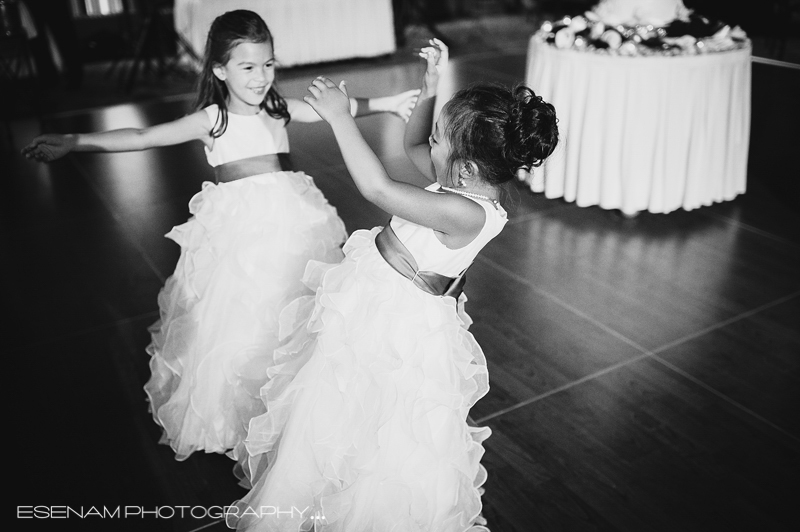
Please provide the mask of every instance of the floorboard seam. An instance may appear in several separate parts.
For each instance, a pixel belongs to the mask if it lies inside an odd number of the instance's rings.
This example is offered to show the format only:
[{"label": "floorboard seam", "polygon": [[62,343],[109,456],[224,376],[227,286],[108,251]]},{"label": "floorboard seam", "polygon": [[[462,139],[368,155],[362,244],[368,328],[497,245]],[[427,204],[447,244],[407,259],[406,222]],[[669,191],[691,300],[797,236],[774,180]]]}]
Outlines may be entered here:
[{"label": "floorboard seam", "polygon": [[637,343],[611,328],[563,301],[559,298],[533,284],[527,279],[513,272],[484,256],[479,255],[477,259],[493,268],[500,273],[528,287],[532,290],[552,301],[625,343],[640,351],[639,355],[612,365],[586,376],[534,397],[488,415],[476,420],[478,424],[507,413],[583,383],[642,359],[653,356],[653,353]]},{"label": "floorboard seam", "polygon": [[647,352],[627,360],[623,361],[617,363],[573,381],[505,408],[475,420],[479,424],[539,401],[557,393],[570,389],[578,385],[596,378],[643,359],[654,356],[653,353]]},{"label": "floorboard seam", "polygon": [[800,296],[800,290],[794,292],[770,302],[727,319],[690,334],[667,343],[652,350],[653,354],[657,354],[689,341],[700,337],[704,335],[751,316]]},{"label": "floorboard seam", "polygon": [[784,303],[800,296],[800,290],[792,293],[730,318],[679,339],[663,345],[653,350],[652,359],[699,386],[738,409],[751,416],[792,440],[800,443],[800,438],[792,434],[769,420],[713,387],[658,355],[667,350],[744,319]]},{"label": "floorboard seam", "polygon": [[650,351],[622,334],[614,329],[600,322],[592,317],[537,286],[525,278],[511,271],[490,259],[484,256],[479,255],[476,260],[483,262],[495,269],[502,274],[530,288],[530,289],[552,301],[610,334],[616,338],[633,347],[644,354]]},{"label": "floorboard seam", "polygon": [[477,424],[482,423],[576,386],[646,358],[651,358],[681,376],[701,387],[731,405],[755,418],[793,440],[800,442],[800,439],[714,388],[673,365],[656,354],[704,335],[800,296],[800,290],[707,327],[701,330],[663,345],[653,350],[648,350],[611,328],[605,325],[538,287],[525,278],[514,273],[488,258],[479,256],[478,259],[492,267],[502,274],[512,278],[574,313],[608,332],[619,339],[643,352],[637,356],[613,365],[578,379],[475,420]]},{"label": "floorboard seam", "polygon": [[210,527],[222,522],[224,522],[224,519],[219,519],[217,520],[216,520],[196,528],[194,528],[188,531],[189,532],[196,532]]},{"label": "floorboard seam", "polygon": [[800,248],[800,245],[792,241],[785,238],[742,222],[730,217],[711,212],[701,212],[702,215],[737,227],[758,235],[763,236],[787,245],[795,249]]},{"label": "floorboard seam", "polygon": [[698,386],[737,409],[754,418],[797,443],[800,443],[800,438],[790,433],[776,424],[711,386],[678,367],[653,353],[652,359],[661,364],[666,368],[674,372]]}]

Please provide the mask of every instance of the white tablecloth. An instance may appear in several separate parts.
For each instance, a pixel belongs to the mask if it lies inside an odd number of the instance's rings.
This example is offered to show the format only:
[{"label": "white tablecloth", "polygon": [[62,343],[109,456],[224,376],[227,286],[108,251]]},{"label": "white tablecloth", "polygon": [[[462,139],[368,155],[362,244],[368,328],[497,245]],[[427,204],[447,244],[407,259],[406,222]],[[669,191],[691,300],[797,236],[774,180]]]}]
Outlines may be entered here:
[{"label": "white tablecloth", "polygon": [[373,57],[390,53],[396,50],[391,0],[175,0],[174,19],[176,31],[190,43],[199,57],[203,56],[207,33],[211,23],[219,14],[236,9],[247,9],[260,14],[267,24],[274,37],[276,58],[280,66],[291,66],[360,57]]},{"label": "white tablecloth", "polygon": [[559,120],[560,144],[556,152],[528,178],[533,191],[545,193],[548,198],[563,198],[580,206],[598,205],[606,209],[619,209],[628,214],[646,210],[655,213],[666,213],[681,208],[688,210],[733,198],[745,191],[750,128],[751,50],[747,49],[691,56],[664,56],[626,57],[556,48],[533,37],[529,44],[526,84],[554,106]]}]

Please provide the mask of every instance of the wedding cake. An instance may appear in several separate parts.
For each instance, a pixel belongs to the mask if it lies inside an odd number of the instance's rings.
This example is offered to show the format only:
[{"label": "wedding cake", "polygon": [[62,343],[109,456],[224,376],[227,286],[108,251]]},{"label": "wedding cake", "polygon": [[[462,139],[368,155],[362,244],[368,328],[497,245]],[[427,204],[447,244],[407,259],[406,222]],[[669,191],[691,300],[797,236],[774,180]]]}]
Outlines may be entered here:
[{"label": "wedding cake", "polygon": [[563,17],[560,21],[544,21],[534,38],[560,48],[628,56],[673,55],[690,55],[739,49],[751,45],[745,33],[739,26],[732,28],[723,22],[709,19],[685,7],[682,0],[600,0],[595,7],[581,15]]},{"label": "wedding cake", "polygon": [[690,12],[684,5],[682,0],[601,0],[593,9],[586,13],[586,17],[593,17],[607,25],[613,26],[622,25],[626,26],[649,25],[656,27],[663,27],[677,19],[688,19]]}]

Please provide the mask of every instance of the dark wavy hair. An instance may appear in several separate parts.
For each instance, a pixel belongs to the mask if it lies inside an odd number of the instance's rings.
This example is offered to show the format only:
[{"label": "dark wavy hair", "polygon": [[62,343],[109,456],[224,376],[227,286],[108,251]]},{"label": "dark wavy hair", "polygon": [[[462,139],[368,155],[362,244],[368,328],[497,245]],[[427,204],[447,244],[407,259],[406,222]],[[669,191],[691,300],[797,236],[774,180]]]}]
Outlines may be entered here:
[{"label": "dark wavy hair", "polygon": [[[227,104],[229,93],[227,85],[213,74],[214,66],[224,65],[229,61],[233,50],[237,45],[245,42],[254,43],[268,43],[274,47],[273,37],[263,19],[256,13],[246,10],[233,10],[218,16],[211,24],[206,43],[202,70],[197,82],[197,94],[194,109],[199,110],[216,103],[220,109],[211,133],[212,137],[217,138],[224,134],[228,121],[228,111]],[[273,83],[260,106],[272,117],[282,119],[288,124],[290,117],[285,99],[281,97]]]},{"label": "dark wavy hair", "polygon": [[495,83],[480,83],[458,91],[443,107],[445,134],[451,148],[447,162],[449,176],[454,176],[456,166],[469,160],[476,164],[483,179],[490,184],[499,185],[512,179],[520,168],[530,169],[539,166],[554,150],[558,141],[557,119],[554,106],[546,102],[525,85],[518,85],[511,88]]}]

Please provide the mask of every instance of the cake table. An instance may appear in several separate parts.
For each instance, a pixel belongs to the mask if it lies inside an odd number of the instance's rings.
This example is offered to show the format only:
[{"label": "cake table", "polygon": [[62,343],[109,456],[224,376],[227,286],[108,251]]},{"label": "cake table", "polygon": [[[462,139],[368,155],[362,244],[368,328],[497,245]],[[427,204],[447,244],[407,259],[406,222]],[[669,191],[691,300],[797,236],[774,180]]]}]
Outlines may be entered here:
[{"label": "cake table", "polygon": [[555,153],[526,178],[533,192],[543,192],[549,198],[563,198],[580,206],[598,205],[605,209],[618,209],[627,214],[643,211],[666,213],[679,209],[689,210],[734,198],[745,191],[750,125],[751,49],[748,45],[735,50],[693,55],[622,56],[588,50],[562,49],[534,35],[529,42],[525,83],[555,107],[559,121],[560,143]]}]

